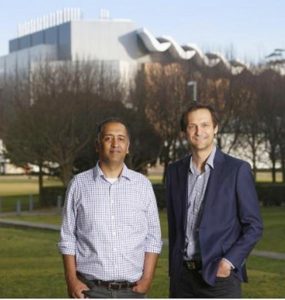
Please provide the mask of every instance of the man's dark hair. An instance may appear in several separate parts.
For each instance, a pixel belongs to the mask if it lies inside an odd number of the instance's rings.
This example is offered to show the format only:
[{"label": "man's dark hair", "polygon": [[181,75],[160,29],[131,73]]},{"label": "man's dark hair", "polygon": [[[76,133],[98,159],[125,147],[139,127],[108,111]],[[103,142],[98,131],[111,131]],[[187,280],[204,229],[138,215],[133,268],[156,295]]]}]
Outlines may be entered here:
[{"label": "man's dark hair", "polygon": [[126,129],[127,134],[130,141],[130,132],[128,126],[124,120],[118,117],[111,117],[104,120],[100,123],[98,124],[96,132],[96,138],[98,141],[105,125],[111,123],[119,123],[123,125]]},{"label": "man's dark hair", "polygon": [[188,114],[194,111],[201,109],[207,109],[211,114],[212,119],[214,127],[216,127],[218,124],[218,119],[217,114],[215,110],[212,106],[205,104],[200,104],[196,103],[192,105],[184,112],[183,113],[181,117],[180,124],[181,131],[186,132],[186,131],[188,124]]}]

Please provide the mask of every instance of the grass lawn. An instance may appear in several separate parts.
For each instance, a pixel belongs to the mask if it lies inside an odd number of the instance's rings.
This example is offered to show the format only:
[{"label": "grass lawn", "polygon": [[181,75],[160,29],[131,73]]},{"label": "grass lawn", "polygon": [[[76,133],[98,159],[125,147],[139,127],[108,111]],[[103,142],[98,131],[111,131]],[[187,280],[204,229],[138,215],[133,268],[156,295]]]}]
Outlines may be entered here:
[{"label": "grass lawn", "polygon": [[[0,176],[0,195],[1,197],[8,196],[18,196],[34,194],[38,194],[38,178],[34,176],[29,177],[27,176]],[[55,178],[44,177],[44,186],[55,186],[61,185],[61,182]]]},{"label": "grass lawn", "polygon": [[[65,290],[65,286],[61,258],[57,250],[56,244],[58,240],[58,233],[38,230],[24,230],[9,228],[0,228],[0,244],[6,246],[0,248],[0,278],[6,278],[0,284],[0,296],[6,298],[58,298],[67,297]],[[285,261],[251,256],[248,260],[248,271],[250,282],[243,285],[243,296],[250,298],[285,298],[285,287],[284,283],[285,273]],[[262,208],[262,213],[265,225],[264,236],[257,246],[257,249],[280,252],[285,252],[285,241],[284,237],[285,223],[285,207],[275,208]],[[164,298],[168,296],[168,277],[167,273],[168,267],[168,247],[164,246],[162,253],[160,257],[155,279],[149,297],[157,298]],[[42,216],[21,216],[16,219],[53,224],[60,224],[61,217],[58,215],[44,215]],[[163,238],[167,238],[167,220],[165,212],[161,212],[160,216]]]},{"label": "grass lawn", "polygon": [[[35,230],[26,230],[0,227],[0,278],[5,279],[0,281],[0,298],[60,298],[67,297],[63,273],[62,261],[57,249],[58,233],[54,232]],[[250,284],[243,284],[243,296],[250,298],[285,298],[285,287],[284,283],[285,273],[285,261],[251,256],[247,261]],[[261,209],[264,222],[264,232],[263,239],[257,244],[256,249],[285,253],[285,207],[267,207]],[[9,178],[4,179],[0,177],[0,196],[6,193],[7,198],[14,205],[19,197],[25,197],[28,204],[28,196],[37,184],[35,179],[31,178],[31,184],[26,184],[29,179]],[[168,247],[164,246],[162,253],[160,257],[153,286],[148,297],[155,297],[164,298],[168,296]],[[14,219],[41,223],[56,224],[61,224],[61,216],[57,214],[45,215],[24,215],[18,216],[10,216],[9,219]],[[165,212],[160,212],[160,216],[163,238],[167,238],[167,220]],[[59,184],[59,182],[45,181],[49,185]],[[9,185],[13,192],[7,195]],[[23,196],[23,192],[28,194]]]},{"label": "grass lawn", "polygon": [[1,246],[0,253],[0,278],[3,278],[0,282],[0,294],[2,298],[43,298],[66,297],[65,292],[63,272],[61,258],[56,249],[56,243],[58,239],[58,233],[35,230],[21,230],[9,228],[0,228],[0,240]]},{"label": "grass lawn", "polygon": [[[56,246],[58,238],[58,233],[45,231],[33,230],[24,230],[9,228],[0,228],[0,243],[6,247],[0,247],[0,278],[3,278],[0,283],[0,292],[1,298],[60,298],[67,297],[66,292],[61,257],[58,252]],[[270,298],[285,297],[285,292],[284,280],[285,272],[285,261],[280,261],[255,257],[251,257],[248,261],[248,270],[250,283],[243,285],[244,297],[253,298]],[[148,297],[157,298],[164,298],[168,296],[167,256],[168,247],[164,247],[160,258],[152,288]]]},{"label": "grass lawn", "polygon": [[[285,253],[285,207],[262,207],[261,210],[263,218],[264,224],[264,228],[263,237],[261,241],[257,244],[256,249],[261,250],[272,251],[277,252],[281,252]],[[28,215],[14,216],[4,217],[6,218],[25,221],[43,223],[59,225],[61,224],[61,215],[51,214],[53,215]],[[162,233],[162,237],[166,239],[168,235],[167,224],[167,217],[165,211],[160,211],[160,218]]]},{"label": "grass lawn", "polygon": [[257,245],[255,249],[262,250],[278,252],[282,252],[285,253],[285,207],[284,206],[280,207],[265,207],[261,209],[264,225],[263,237]]}]

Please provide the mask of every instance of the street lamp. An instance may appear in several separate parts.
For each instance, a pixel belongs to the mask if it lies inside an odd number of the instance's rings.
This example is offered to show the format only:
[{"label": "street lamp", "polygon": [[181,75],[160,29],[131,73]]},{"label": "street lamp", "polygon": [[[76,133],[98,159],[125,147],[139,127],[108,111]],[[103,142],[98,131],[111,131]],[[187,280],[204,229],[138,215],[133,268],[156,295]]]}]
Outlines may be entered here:
[{"label": "street lamp", "polygon": [[193,89],[193,101],[196,102],[197,102],[197,82],[195,81],[188,81],[187,84],[187,89],[189,90],[190,87],[194,88]]}]

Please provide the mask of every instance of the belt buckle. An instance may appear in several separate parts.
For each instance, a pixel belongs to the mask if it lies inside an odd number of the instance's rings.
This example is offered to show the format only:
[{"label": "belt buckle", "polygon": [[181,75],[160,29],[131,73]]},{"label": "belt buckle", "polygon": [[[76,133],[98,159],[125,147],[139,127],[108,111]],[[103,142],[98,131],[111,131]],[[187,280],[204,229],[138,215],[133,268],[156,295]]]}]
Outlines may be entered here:
[{"label": "belt buckle", "polygon": [[120,290],[122,287],[122,283],[116,282],[112,282],[108,283],[108,284],[107,288],[109,289]]},{"label": "belt buckle", "polygon": [[188,262],[188,268],[192,270],[195,270],[197,266],[196,265],[195,261],[192,260]]},{"label": "belt buckle", "polygon": [[189,271],[190,270],[195,270],[199,268],[198,264],[199,263],[194,260],[188,260],[190,261],[186,261],[186,265]]}]

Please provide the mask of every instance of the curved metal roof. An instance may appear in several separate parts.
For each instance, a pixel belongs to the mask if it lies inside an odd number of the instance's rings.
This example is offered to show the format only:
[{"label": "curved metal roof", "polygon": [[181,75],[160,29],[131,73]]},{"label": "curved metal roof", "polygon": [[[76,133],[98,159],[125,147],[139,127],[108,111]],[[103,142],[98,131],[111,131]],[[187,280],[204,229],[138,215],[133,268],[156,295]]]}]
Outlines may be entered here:
[{"label": "curved metal roof", "polygon": [[222,54],[216,53],[203,53],[201,49],[197,46],[193,44],[188,44],[180,46],[172,37],[168,36],[156,37],[150,32],[146,28],[142,28],[136,31],[141,40],[148,51],[153,53],[157,52],[166,53],[170,54],[173,59],[177,60],[194,60],[198,65],[205,66],[212,68],[218,66],[234,75],[240,74],[243,70],[248,69],[247,65],[239,61],[235,60],[227,60]]}]

